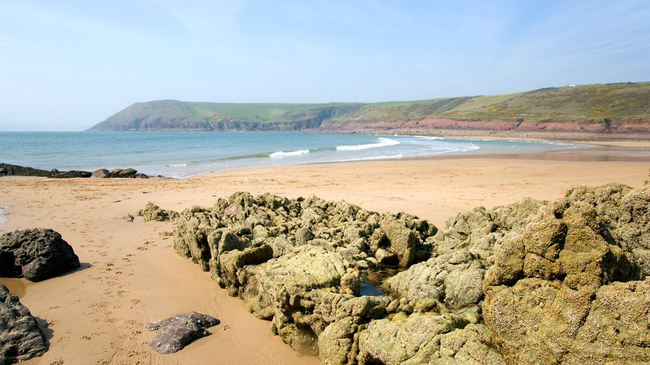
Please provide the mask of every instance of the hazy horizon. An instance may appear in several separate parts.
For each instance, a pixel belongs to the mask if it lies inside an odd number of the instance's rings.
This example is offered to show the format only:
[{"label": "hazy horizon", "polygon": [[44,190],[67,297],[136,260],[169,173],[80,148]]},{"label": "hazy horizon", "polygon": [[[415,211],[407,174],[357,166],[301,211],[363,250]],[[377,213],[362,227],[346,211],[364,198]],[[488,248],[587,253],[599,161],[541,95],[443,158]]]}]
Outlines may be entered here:
[{"label": "hazy horizon", "polygon": [[489,4],[473,0],[440,4],[424,1],[363,1],[359,2],[319,1],[306,3],[295,1],[188,1],[184,2],[139,0],[104,3],[73,1],[47,2],[43,1],[15,2],[0,0],[0,101],[0,131],[20,130],[83,131],[134,103],[165,99],[200,102],[318,103],[339,102],[374,102],[501,94],[572,84],[582,84],[650,81],[650,2],[637,0],[615,1],[534,2],[498,1]]}]

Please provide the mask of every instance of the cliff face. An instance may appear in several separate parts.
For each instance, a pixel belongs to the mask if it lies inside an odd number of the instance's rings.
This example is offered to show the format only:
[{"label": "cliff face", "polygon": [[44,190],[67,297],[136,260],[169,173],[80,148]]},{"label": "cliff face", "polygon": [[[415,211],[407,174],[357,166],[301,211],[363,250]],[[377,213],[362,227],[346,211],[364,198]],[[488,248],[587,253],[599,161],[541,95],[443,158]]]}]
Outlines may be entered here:
[{"label": "cliff face", "polygon": [[493,133],[528,134],[585,134],[622,137],[650,135],[650,82],[631,84],[614,84],[542,89],[514,94],[437,99],[410,102],[303,104],[264,104],[200,103],[165,100],[134,104],[93,127],[91,131],[296,131],[371,133],[393,131],[403,133],[444,134],[465,132],[469,134]]},{"label": "cliff face", "polygon": [[195,117],[187,105],[175,100],[162,100],[143,103],[136,103],[130,106],[91,128],[90,131],[148,131],[181,130],[208,131],[212,129],[206,121],[200,118]]},{"label": "cliff face", "polygon": [[527,121],[522,119],[514,120],[467,120],[443,118],[429,118],[420,120],[386,121],[363,123],[353,123],[326,121],[318,129],[325,131],[401,130],[422,131],[438,131],[445,130],[468,131],[483,131],[500,132],[504,131],[517,132],[538,132],[571,133],[620,134],[650,134],[650,120],[646,119],[629,121],[624,122],[610,119],[602,120],[591,120],[579,122],[571,120],[539,120]]}]

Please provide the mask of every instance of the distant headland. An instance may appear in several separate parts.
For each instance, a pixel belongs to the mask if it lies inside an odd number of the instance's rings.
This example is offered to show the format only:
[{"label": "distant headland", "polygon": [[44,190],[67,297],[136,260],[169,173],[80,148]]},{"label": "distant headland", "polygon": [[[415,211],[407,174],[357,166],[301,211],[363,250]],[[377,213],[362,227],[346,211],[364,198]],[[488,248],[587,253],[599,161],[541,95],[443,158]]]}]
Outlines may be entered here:
[{"label": "distant headland", "polygon": [[88,131],[284,131],[362,133],[392,133],[451,136],[493,135],[519,137],[574,139],[646,139],[650,137],[650,82],[629,83],[597,84],[546,88],[510,94],[445,98],[415,101],[402,101],[371,103],[332,103],[322,104],[185,102],[174,100],[164,100],[136,103],[92,127]]}]

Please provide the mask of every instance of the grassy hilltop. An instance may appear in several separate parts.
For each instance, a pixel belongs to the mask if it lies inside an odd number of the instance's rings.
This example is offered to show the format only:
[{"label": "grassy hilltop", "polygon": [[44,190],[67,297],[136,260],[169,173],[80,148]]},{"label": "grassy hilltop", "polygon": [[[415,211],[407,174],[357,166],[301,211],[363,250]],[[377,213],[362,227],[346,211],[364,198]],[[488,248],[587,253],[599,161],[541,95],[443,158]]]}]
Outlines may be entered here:
[{"label": "grassy hilltop", "polygon": [[[372,126],[383,129],[400,128],[410,128],[404,121],[429,121],[429,128],[462,129],[479,129],[490,130],[492,123],[499,130],[520,128],[522,123],[530,129],[532,125],[552,121],[567,124],[602,124],[609,129],[611,123],[643,125],[650,123],[650,82],[638,83],[600,84],[548,88],[502,95],[447,98],[415,101],[368,103],[293,104],[285,103],[230,103],[186,102],[166,100],[134,104],[95,126],[89,130],[138,131],[167,130],[256,130],[363,129]],[[512,126],[498,123],[504,121],[517,121]],[[437,120],[438,124],[431,124],[431,120]]]}]

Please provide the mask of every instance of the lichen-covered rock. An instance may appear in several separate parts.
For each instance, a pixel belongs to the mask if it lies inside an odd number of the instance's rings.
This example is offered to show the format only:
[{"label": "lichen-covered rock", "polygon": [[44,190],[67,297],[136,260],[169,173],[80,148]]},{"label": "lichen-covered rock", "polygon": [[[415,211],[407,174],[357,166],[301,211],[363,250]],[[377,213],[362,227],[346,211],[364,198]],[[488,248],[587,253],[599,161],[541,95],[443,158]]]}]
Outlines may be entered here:
[{"label": "lichen-covered rock", "polygon": [[385,248],[378,248],[375,253],[375,257],[380,264],[385,265],[399,265],[399,258],[396,252],[389,248],[383,249]]},{"label": "lichen-covered rock", "polygon": [[643,281],[617,282],[601,287],[591,303],[589,312],[584,323],[580,328],[570,350],[563,358],[564,363],[584,364],[597,362],[606,359],[612,363],[650,363],[650,331],[649,327],[650,303],[650,278]]},{"label": "lichen-covered rock", "polygon": [[[358,353],[359,341],[359,332],[366,328],[370,321],[384,318],[389,314],[387,308],[393,300],[388,297],[371,297],[365,296],[359,297],[343,294],[326,293],[322,296],[320,301],[309,321],[310,326],[318,336],[319,356],[323,364],[354,364]],[[394,305],[393,311],[398,308]]]},{"label": "lichen-covered rock", "polygon": [[35,319],[31,314],[29,310],[21,304],[17,296],[11,294],[3,284],[0,284],[0,364],[10,364],[29,359],[35,356],[40,356],[48,350],[47,342]]},{"label": "lichen-covered rock", "polygon": [[[614,354],[620,345],[612,342],[610,334],[605,331],[598,331],[599,326],[620,316],[612,312],[600,310],[599,323],[590,324],[591,330],[585,327],[593,306],[602,307],[604,303],[592,300],[600,294],[602,299],[609,291],[608,286],[614,281],[628,281],[638,277],[638,272],[634,267],[632,255],[619,247],[611,233],[611,218],[602,219],[596,207],[587,201],[562,199],[542,207],[534,219],[525,228],[523,234],[505,243],[494,265],[489,271],[483,283],[483,288],[486,296],[482,306],[485,321],[497,346],[508,362],[514,364],[559,363],[579,358],[584,360],[591,356],[588,348],[597,349],[603,354]],[[639,358],[650,359],[650,349],[635,336],[621,339],[628,347],[628,356],[617,357],[621,362],[634,361]],[[622,296],[616,299],[624,302],[637,301],[635,295],[619,290]],[[637,306],[635,315],[646,315],[650,306],[642,302]],[[589,341],[597,345],[585,345],[578,339],[585,331],[589,332]]]},{"label": "lichen-covered rock", "polygon": [[323,365],[329,365],[352,364],[356,362],[356,356],[358,352],[358,335],[359,325],[356,321],[356,317],[346,317],[337,321],[326,327],[324,331],[318,336],[319,352]]},{"label": "lichen-covered rock", "polygon": [[625,250],[632,252],[641,271],[642,275],[646,276],[650,275],[650,187],[646,187],[631,191],[622,198],[620,202],[619,212],[615,234],[620,239],[621,245]]},{"label": "lichen-covered rock", "polygon": [[482,282],[485,273],[484,269],[470,267],[464,270],[456,270],[449,273],[444,280],[445,292],[445,302],[451,309],[458,309],[478,304],[483,298]]},{"label": "lichen-covered rock", "polygon": [[305,308],[315,304],[307,301],[307,296],[315,296],[310,292],[322,289],[341,291],[341,280],[350,266],[338,253],[327,252],[323,247],[301,246],[293,254],[270,260],[266,264],[264,268],[245,267],[239,274],[241,287],[239,294],[245,301],[247,307],[256,317],[270,319],[275,317],[274,322],[279,331],[284,325],[293,322],[293,313],[305,311]]},{"label": "lichen-covered rock", "polygon": [[212,316],[195,312],[189,312],[148,324],[148,329],[151,331],[158,330],[157,335],[149,345],[158,353],[165,354],[175,353],[197,339],[212,334],[205,329],[217,325],[221,322]]},{"label": "lichen-covered rock", "polygon": [[[384,364],[388,365],[434,363],[445,363],[438,360],[442,357],[446,360],[453,359],[457,354],[459,359],[464,358],[472,359],[477,363],[482,364],[499,363],[500,357],[498,353],[489,347],[490,341],[489,336],[481,326],[476,325],[479,317],[476,313],[462,313],[438,313],[414,314],[403,320],[393,320],[385,319],[373,321],[368,324],[367,328],[359,333],[359,354],[357,358],[360,364]],[[474,330],[473,343],[468,345],[462,354],[458,354],[472,334],[468,333],[464,335],[456,332],[464,329],[473,322],[476,326],[468,328],[468,332]],[[443,340],[446,345],[453,346],[449,348],[440,346]],[[454,337],[443,337],[447,334],[454,334]],[[470,351],[478,358],[474,359]],[[465,343],[457,340],[463,338]]]},{"label": "lichen-covered rock", "polygon": [[7,277],[24,277],[33,282],[45,280],[76,269],[80,267],[79,260],[72,247],[62,238],[60,234],[50,229],[36,228],[6,233],[0,237],[0,276]]},{"label": "lichen-covered rock", "polygon": [[467,364],[478,365],[505,365],[506,363],[501,354],[498,353],[493,344],[488,330],[486,326],[481,324],[469,324],[461,330],[456,330],[440,336],[440,345],[439,358],[434,358],[431,363],[438,365],[463,365]]},{"label": "lichen-covered rock", "polygon": [[[523,222],[529,222],[542,204],[527,197],[518,202],[510,205],[487,210],[483,207],[478,207],[468,212],[459,213],[447,221],[444,230],[438,231],[436,235],[427,239],[427,243],[433,247],[431,258],[426,261],[410,266],[408,270],[399,273],[385,282],[386,287],[395,294],[410,300],[428,298],[444,301],[449,308],[456,309],[477,305],[483,300],[482,280],[487,269],[492,266],[496,253],[501,249],[502,243],[519,234],[524,228]],[[510,216],[518,218],[513,220]]]},{"label": "lichen-covered rock", "polygon": [[209,261],[212,257],[208,240],[208,236],[218,228],[222,227],[219,218],[215,213],[203,208],[194,205],[193,207],[185,210],[173,221],[173,228],[174,240],[172,246],[181,256],[192,259],[192,261],[200,265],[203,271],[208,271],[210,266]]},{"label": "lichen-covered rock", "polygon": [[[206,270],[229,294],[244,299],[248,308],[256,317],[272,320],[271,329],[300,355],[319,356],[323,364],[457,364],[582,363],[642,363],[648,361],[648,281],[637,281],[650,274],[650,192],[650,185],[637,190],[617,183],[596,188],[575,187],[555,202],[541,202],[528,198],[509,205],[487,209],[481,206],[449,218],[443,230],[408,213],[375,213],[344,202],[327,201],[316,197],[289,199],[267,194],[256,196],[239,192],[217,202],[213,209],[194,207],[183,212],[174,221],[174,249]],[[360,297],[359,284],[366,277],[391,293],[391,297]]]},{"label": "lichen-covered rock", "polygon": [[[423,242],[437,232],[437,228],[427,221],[404,213],[381,215],[344,202],[331,202],[315,197],[292,200],[267,194],[255,197],[247,193],[238,192],[225,199],[219,199],[212,210],[198,207],[187,208],[174,221],[174,250],[198,264],[232,295],[241,297],[251,312],[258,317],[272,320],[273,330],[300,355],[317,355],[319,350],[318,336],[331,324],[346,317],[354,317],[357,324],[384,317],[390,299],[358,302],[364,310],[340,317],[335,316],[343,309],[320,305],[328,295],[357,297],[360,293],[361,276],[358,269],[388,265],[408,266],[420,257],[427,257],[432,248]],[[355,301],[343,300],[348,306]]]},{"label": "lichen-covered rock", "polygon": [[410,229],[398,222],[390,222],[388,223],[382,223],[381,227],[384,231],[390,243],[390,248],[397,254],[399,267],[407,267],[414,263],[417,240],[415,233]]},{"label": "lichen-covered rock", "polygon": [[159,206],[150,202],[146,204],[144,209],[138,210],[137,215],[143,217],[145,221],[160,221],[171,220],[177,218],[179,214],[175,211],[171,210],[165,210],[160,208]]},{"label": "lichen-covered rock", "polygon": [[237,250],[230,250],[225,252],[219,256],[219,262],[217,271],[220,278],[220,285],[231,289],[235,292],[242,286],[247,284],[247,279],[240,270],[249,265],[256,265],[269,261],[273,256],[273,250],[271,246],[265,244],[259,247],[250,247],[241,251]]}]

